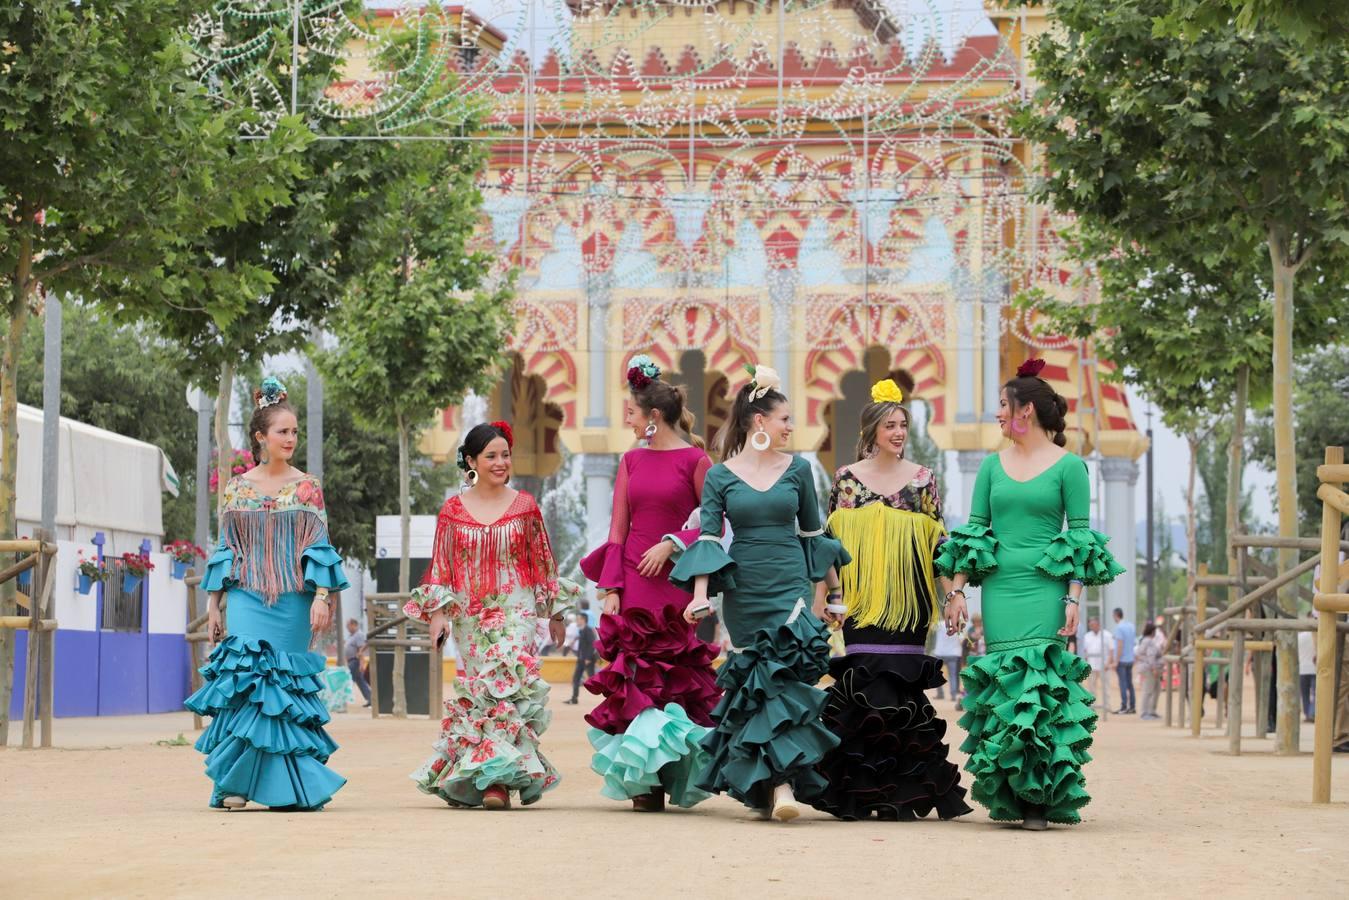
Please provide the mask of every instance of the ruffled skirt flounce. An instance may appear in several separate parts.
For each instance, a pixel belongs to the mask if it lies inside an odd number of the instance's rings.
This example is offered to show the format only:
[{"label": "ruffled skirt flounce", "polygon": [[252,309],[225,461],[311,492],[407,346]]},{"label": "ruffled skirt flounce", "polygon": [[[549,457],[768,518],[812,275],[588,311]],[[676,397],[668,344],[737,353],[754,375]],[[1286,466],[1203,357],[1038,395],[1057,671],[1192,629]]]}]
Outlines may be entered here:
[{"label": "ruffled skirt flounce", "polygon": [[833,678],[823,716],[824,725],[840,739],[840,745],[823,759],[817,770],[829,784],[811,805],[844,820],[865,819],[873,815],[883,820],[912,821],[934,812],[943,820],[972,812],[964,800],[966,791],[959,783],[959,768],[948,759],[949,748],[944,741],[946,724],[929,702],[924,691],[945,685],[939,659],[919,654],[856,654],[834,659],[830,667]]},{"label": "ruffled skirt flounce", "polygon": [[318,653],[277,651],[265,640],[231,635],[215,648],[201,672],[207,683],[184,701],[187,709],[213,720],[194,746],[206,755],[206,772],[215,784],[211,805],[220,807],[222,798],[235,795],[269,807],[311,810],[323,807],[346,780],[324,764],[338,747],[322,727],[330,718],[322,701],[324,660]]},{"label": "ruffled skirt flounce", "polygon": [[441,733],[434,746],[434,754],[411,776],[420,791],[439,796],[452,807],[481,807],[484,791],[496,785],[519,793],[522,804],[533,804],[561,778],[539,749],[540,736],[552,717],[546,706],[550,686],[540,677],[538,658],[525,654],[509,654],[498,645],[489,647],[470,675],[455,678],[454,697],[446,701]]},{"label": "ruffled skirt flounce", "polygon": [[690,807],[708,796],[691,785],[707,758],[698,744],[712,723],[711,713],[721,694],[712,665],[718,652],[716,647],[701,640],[673,606],[655,610],[637,607],[601,620],[597,652],[611,663],[585,683],[586,689],[605,698],[585,719],[593,726],[589,737],[595,749],[591,768],[604,779],[603,795],[615,799],[630,799],[661,787],[676,805]]},{"label": "ruffled skirt flounce", "polygon": [[961,675],[967,695],[963,702],[966,712],[958,724],[969,733],[961,748],[968,756],[965,768],[974,778],[970,796],[988,809],[994,821],[1020,821],[1028,805],[1042,807],[1047,821],[1065,824],[1080,823],[1079,810],[1090,801],[1082,768],[1091,758],[1088,752],[1097,718],[1091,708],[1094,698],[1081,684],[1091,671],[1088,664],[1056,642],[991,652],[971,663]]},{"label": "ruffled skirt flounce", "polygon": [[731,655],[719,671],[716,680],[724,695],[712,714],[717,726],[701,742],[710,759],[697,787],[711,793],[726,793],[752,808],[766,806],[768,789],[788,782],[798,798],[807,801],[825,789],[825,780],[816,769],[823,756],[838,745],[838,739],[821,724],[820,717],[828,695],[814,686],[828,670],[829,652],[825,627],[808,612],[773,628],[757,631],[752,645]]}]

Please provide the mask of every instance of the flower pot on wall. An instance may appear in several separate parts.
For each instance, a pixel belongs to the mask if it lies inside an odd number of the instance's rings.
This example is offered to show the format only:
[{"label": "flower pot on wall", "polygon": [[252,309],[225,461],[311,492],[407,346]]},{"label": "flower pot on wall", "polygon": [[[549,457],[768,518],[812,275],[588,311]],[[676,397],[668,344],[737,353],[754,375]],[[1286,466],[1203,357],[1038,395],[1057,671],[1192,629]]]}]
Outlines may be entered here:
[{"label": "flower pot on wall", "polygon": [[131,574],[123,574],[122,579],[122,591],[129,594],[137,592],[143,580],[143,576]]}]

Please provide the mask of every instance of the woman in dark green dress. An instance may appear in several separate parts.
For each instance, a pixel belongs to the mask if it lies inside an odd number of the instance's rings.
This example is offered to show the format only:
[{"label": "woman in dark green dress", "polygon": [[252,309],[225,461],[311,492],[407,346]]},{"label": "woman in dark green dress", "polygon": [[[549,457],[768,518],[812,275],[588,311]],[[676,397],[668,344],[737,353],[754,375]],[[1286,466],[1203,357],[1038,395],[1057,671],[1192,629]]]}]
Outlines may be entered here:
[{"label": "woman in dark green dress", "polygon": [[967,695],[960,724],[969,734],[961,748],[969,757],[965,767],[973,776],[972,797],[987,808],[993,821],[1021,821],[1028,830],[1043,830],[1049,822],[1080,823],[1079,809],[1089,802],[1083,773],[1096,721],[1091,695],[1081,684],[1091,670],[1086,662],[1066,650],[1065,639],[1076,632],[1079,600],[1084,586],[1107,584],[1124,571],[1106,549],[1107,537],[1089,528],[1090,483],[1083,459],[1063,450],[1066,403],[1039,375],[1044,362],[1030,359],[1003,388],[998,421],[1012,446],[985,459],[975,481],[968,523],[952,530],[935,563],[941,572],[953,578],[955,587],[946,611],[949,634],[966,614],[962,586],[983,584],[982,611],[987,652],[961,672]]},{"label": "woman in dark green dress", "polygon": [[[711,714],[717,726],[702,742],[711,759],[697,786],[709,792],[725,792],[768,817],[788,822],[800,814],[796,798],[810,799],[825,787],[815,767],[838,740],[820,723],[826,694],[814,686],[828,669],[830,654],[825,627],[811,611],[815,582],[838,579],[831,570],[850,561],[839,542],[823,535],[811,468],[805,460],[780,452],[793,431],[788,407],[773,370],[759,366],[752,381],[738,392],[720,444],[724,461],[708,470],[702,495],[700,536],[677,561],[670,580],[694,594],[685,615],[691,621],[708,609],[708,593],[722,593],[721,616],[735,647],[716,680],[725,695]],[[720,545],[724,517],[734,532],[729,554]]]}]

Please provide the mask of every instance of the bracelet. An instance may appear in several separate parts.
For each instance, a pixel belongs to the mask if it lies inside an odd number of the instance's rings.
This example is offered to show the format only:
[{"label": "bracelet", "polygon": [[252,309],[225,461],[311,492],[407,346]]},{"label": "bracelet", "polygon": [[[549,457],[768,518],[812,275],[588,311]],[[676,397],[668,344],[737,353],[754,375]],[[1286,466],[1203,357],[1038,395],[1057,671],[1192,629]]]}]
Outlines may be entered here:
[{"label": "bracelet", "polygon": [[314,599],[319,600],[328,603],[329,589],[325,587],[318,587],[315,592]]},{"label": "bracelet", "polygon": [[842,599],[842,591],[839,589],[833,589],[828,591],[826,598],[828,600]]},{"label": "bracelet", "polygon": [[826,612],[837,615],[843,615],[847,613],[847,609],[846,605],[840,604],[828,603],[825,607]]},{"label": "bracelet", "polygon": [[1079,599],[1070,594],[1062,597],[1062,602],[1066,605],[1072,605],[1074,606],[1079,605]]},{"label": "bracelet", "polygon": [[960,588],[955,588],[945,594],[941,604],[943,608],[951,601],[956,594],[960,595],[962,599],[967,599],[965,592]]}]

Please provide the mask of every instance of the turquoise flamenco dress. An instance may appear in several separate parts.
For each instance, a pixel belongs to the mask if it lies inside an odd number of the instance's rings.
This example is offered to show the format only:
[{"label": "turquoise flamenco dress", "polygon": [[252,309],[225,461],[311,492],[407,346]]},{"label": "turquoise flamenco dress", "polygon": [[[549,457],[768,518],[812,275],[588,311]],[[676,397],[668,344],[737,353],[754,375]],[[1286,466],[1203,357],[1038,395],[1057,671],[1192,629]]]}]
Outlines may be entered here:
[{"label": "turquoise flamenco dress", "polygon": [[[823,791],[826,783],[815,767],[839,741],[820,721],[828,695],[814,685],[829,671],[830,651],[826,627],[810,612],[815,583],[823,580],[830,567],[845,565],[851,559],[838,541],[824,535],[810,465],[797,456],[767,491],[757,491],[720,463],[709,470],[703,488],[699,537],[679,558],[669,578],[675,585],[691,591],[697,576],[710,576],[709,593],[722,593],[721,617],[735,648],[717,674],[717,684],[725,693],[711,714],[716,726],[701,741],[710,758],[696,786],[710,793],[726,793],[753,809],[769,807],[773,788],[788,783],[797,797],[805,801]],[[723,516],[734,532],[729,554],[722,546]]]},{"label": "turquoise flamenco dress", "polygon": [[1080,823],[1080,809],[1090,801],[1083,772],[1096,723],[1092,695],[1080,684],[1091,672],[1087,662],[1066,650],[1065,639],[1057,634],[1066,620],[1063,599],[1072,579],[1089,586],[1107,584],[1124,571],[1107,550],[1108,537],[1089,528],[1090,485],[1085,462],[1067,453],[1038,476],[1021,483],[1006,474],[997,453],[985,458],[975,482],[968,524],[953,529],[935,561],[943,575],[966,574],[971,585],[982,585],[982,609],[987,653],[964,669],[961,676],[967,695],[959,725],[969,733],[961,748],[968,756],[965,768],[973,777],[971,795],[997,821],[1021,821],[1030,807],[1042,809],[1045,820],[1065,824]]},{"label": "turquoise flamenco dress", "polygon": [[237,476],[224,489],[220,545],[209,559],[202,584],[204,591],[225,591],[228,635],[213,651],[201,671],[206,683],[184,701],[188,710],[213,719],[194,747],[206,755],[206,772],[215,784],[209,805],[220,808],[225,797],[237,796],[278,810],[316,810],[322,808],[346,780],[325,765],[337,746],[322,727],[330,718],[321,698],[325,657],[310,650],[310,609],[317,587],[337,591],[348,587],[339,555],[329,542],[322,491],[318,479],[307,476],[282,488],[275,497],[261,495],[252,482]]}]

